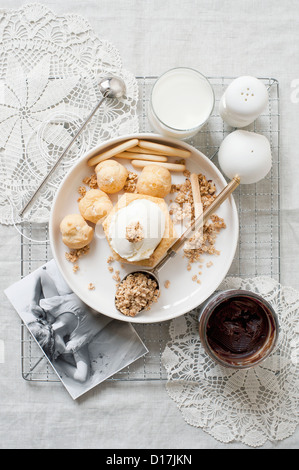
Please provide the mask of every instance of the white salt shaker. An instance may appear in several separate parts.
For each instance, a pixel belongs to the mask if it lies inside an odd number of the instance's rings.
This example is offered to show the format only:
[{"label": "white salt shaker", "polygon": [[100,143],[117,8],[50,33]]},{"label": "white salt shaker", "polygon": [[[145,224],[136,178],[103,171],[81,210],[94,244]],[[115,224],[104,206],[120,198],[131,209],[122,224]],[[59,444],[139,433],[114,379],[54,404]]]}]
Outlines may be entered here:
[{"label": "white salt shaker", "polygon": [[230,126],[238,128],[242,128],[247,126],[257,119],[260,114],[264,111],[268,103],[268,94],[267,89],[260,79],[250,76],[241,76],[230,83],[223,95],[220,101],[219,112],[223,120]]},{"label": "white salt shaker", "polygon": [[239,129],[230,133],[223,141],[220,146],[218,154],[218,161],[221,169],[226,176],[231,179],[235,176],[239,176],[242,184],[250,184],[258,182],[266,176],[271,169],[272,163],[271,148],[268,139],[263,135],[241,129]]}]

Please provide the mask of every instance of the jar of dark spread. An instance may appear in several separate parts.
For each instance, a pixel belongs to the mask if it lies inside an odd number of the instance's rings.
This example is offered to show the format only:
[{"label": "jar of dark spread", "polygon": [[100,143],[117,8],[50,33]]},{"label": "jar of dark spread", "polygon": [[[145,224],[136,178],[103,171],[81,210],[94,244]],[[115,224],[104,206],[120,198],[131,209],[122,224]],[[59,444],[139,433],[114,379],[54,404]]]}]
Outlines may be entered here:
[{"label": "jar of dark spread", "polygon": [[252,292],[244,290],[229,290],[214,295],[202,306],[199,318],[199,332],[202,343],[209,355],[217,362],[225,366],[235,368],[248,368],[256,365],[269,356],[277,342],[278,334],[278,323],[277,316],[271,305],[260,296]]}]

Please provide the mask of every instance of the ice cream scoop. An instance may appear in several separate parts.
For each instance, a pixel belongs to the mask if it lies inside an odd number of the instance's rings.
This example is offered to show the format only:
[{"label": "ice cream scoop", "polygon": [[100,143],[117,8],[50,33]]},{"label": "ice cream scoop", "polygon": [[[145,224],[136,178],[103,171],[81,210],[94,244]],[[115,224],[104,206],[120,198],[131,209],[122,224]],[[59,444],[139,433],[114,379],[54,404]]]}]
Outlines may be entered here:
[{"label": "ice cream scoop", "polygon": [[109,240],[113,250],[123,258],[131,262],[141,261],[150,257],[162,239],[165,229],[165,215],[157,204],[148,200],[140,199],[132,202],[115,213],[111,221],[109,229]]}]

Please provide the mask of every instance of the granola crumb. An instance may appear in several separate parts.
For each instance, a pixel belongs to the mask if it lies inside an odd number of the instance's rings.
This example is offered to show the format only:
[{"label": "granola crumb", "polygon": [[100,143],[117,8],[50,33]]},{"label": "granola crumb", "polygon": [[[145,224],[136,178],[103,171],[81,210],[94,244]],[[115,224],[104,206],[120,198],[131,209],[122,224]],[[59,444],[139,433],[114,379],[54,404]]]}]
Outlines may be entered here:
[{"label": "granola crumb", "polygon": [[197,280],[197,275],[195,275],[192,277],[192,281],[196,282]]},{"label": "granola crumb", "polygon": [[142,241],[144,238],[144,234],[141,224],[140,226],[140,222],[136,222],[138,223],[133,223],[129,224],[126,228],[126,239],[131,243],[136,243]]},{"label": "granola crumb", "polygon": [[[183,252],[188,261],[187,270],[191,271],[191,264],[196,262],[203,263],[202,254],[219,255],[220,251],[216,250],[215,246],[217,234],[226,227],[224,220],[215,214],[210,217],[210,223],[206,223],[202,229],[194,234],[186,244]],[[175,202],[170,208],[170,213],[174,223],[182,223],[188,227],[195,217],[194,205],[191,182],[189,178],[190,176],[187,170],[183,173],[186,178],[184,183],[180,185],[173,184],[171,188],[171,193],[176,193]],[[203,174],[198,174],[198,178],[200,189],[201,199],[203,206],[203,211],[212,203],[216,197],[216,187],[212,180],[208,180]]]},{"label": "granola crumb", "polygon": [[72,249],[68,252],[65,253],[65,256],[66,260],[72,263],[76,263],[80,257],[81,257],[89,252],[89,245],[86,246],[80,249]]},{"label": "granola crumb", "polygon": [[78,193],[83,197],[86,195],[86,191],[87,192],[85,187],[84,186],[80,186],[78,189]]},{"label": "granola crumb", "polygon": [[108,268],[109,272],[112,272],[110,273],[114,272],[114,268],[110,266]]},{"label": "granola crumb", "polygon": [[206,263],[206,267],[209,268],[214,264],[212,263],[214,262],[210,261]]},{"label": "granola crumb", "polygon": [[84,178],[82,182],[82,183],[87,185],[91,188],[89,189],[96,189],[98,188],[97,181],[97,177],[96,173],[95,173],[90,176]]},{"label": "granola crumb", "polygon": [[112,276],[113,280],[115,280],[118,284],[121,280],[120,275],[120,271],[118,270],[116,270],[114,275]]},{"label": "granola crumb", "polygon": [[73,267],[73,272],[76,273],[79,269],[79,265],[77,264],[76,263]]},{"label": "granola crumb", "polygon": [[170,286],[170,281],[168,280],[166,280],[164,284],[164,286],[167,290]]},{"label": "granola crumb", "polygon": [[128,275],[118,286],[116,293],[116,306],[120,312],[127,316],[135,317],[141,310],[150,310],[152,303],[157,302],[160,294],[158,287],[157,282],[147,275],[146,274],[137,272]]},{"label": "granola crumb", "polygon": [[[201,257],[203,254],[218,255],[220,254],[220,251],[216,249],[215,245],[217,236],[220,230],[226,228],[226,226],[223,219],[215,214],[211,216],[211,223],[208,223],[203,226],[203,229],[197,232],[189,239],[184,248],[184,253],[186,257],[191,263],[196,262],[202,263],[203,261]],[[211,265],[207,266],[210,267]]]},{"label": "granola crumb", "polygon": [[86,192],[87,192],[85,187],[84,186],[80,186],[78,189],[78,192],[80,196],[77,200],[77,202],[80,202],[82,199],[86,194]]},{"label": "granola crumb", "polygon": [[107,260],[107,264],[110,264],[114,262],[115,260],[113,256],[110,256]]},{"label": "granola crumb", "polygon": [[124,187],[124,191],[131,193],[133,193],[136,191],[138,175],[135,172],[129,171],[127,179]]},{"label": "granola crumb", "polygon": [[95,285],[93,283],[89,283],[88,288],[88,290],[95,290]]}]

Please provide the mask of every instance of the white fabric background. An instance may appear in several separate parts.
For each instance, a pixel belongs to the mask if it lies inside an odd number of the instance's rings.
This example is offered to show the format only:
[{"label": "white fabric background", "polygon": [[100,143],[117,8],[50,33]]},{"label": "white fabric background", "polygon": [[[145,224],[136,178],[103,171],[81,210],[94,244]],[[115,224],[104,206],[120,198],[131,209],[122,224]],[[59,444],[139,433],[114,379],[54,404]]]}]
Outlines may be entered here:
[{"label": "white fabric background", "polygon": [[[299,289],[299,187],[298,183],[299,171],[299,104],[291,101],[292,81],[299,78],[299,3],[295,0],[226,0],[84,0],[42,1],[58,14],[75,13],[85,17],[100,37],[109,40],[119,49],[125,68],[137,75],[158,75],[174,66],[192,66],[207,75],[238,76],[244,74],[277,78],[280,82],[281,104],[281,191],[282,223],[281,246],[282,251],[281,282]],[[21,378],[20,349],[20,323],[17,315],[1,291],[0,339],[5,343],[5,362],[0,364],[0,448],[145,448],[149,449],[194,448],[245,448],[242,444],[234,443],[223,445],[202,431],[185,423],[176,406],[167,395],[163,383],[105,383],[77,402],[73,402],[60,384],[28,383]],[[1,285],[3,290],[20,278],[20,257],[19,236],[13,227],[0,226]],[[293,436],[279,443],[266,443],[265,448],[299,448],[299,428]],[[0,0],[0,8],[17,8],[26,3],[18,0]]]}]

